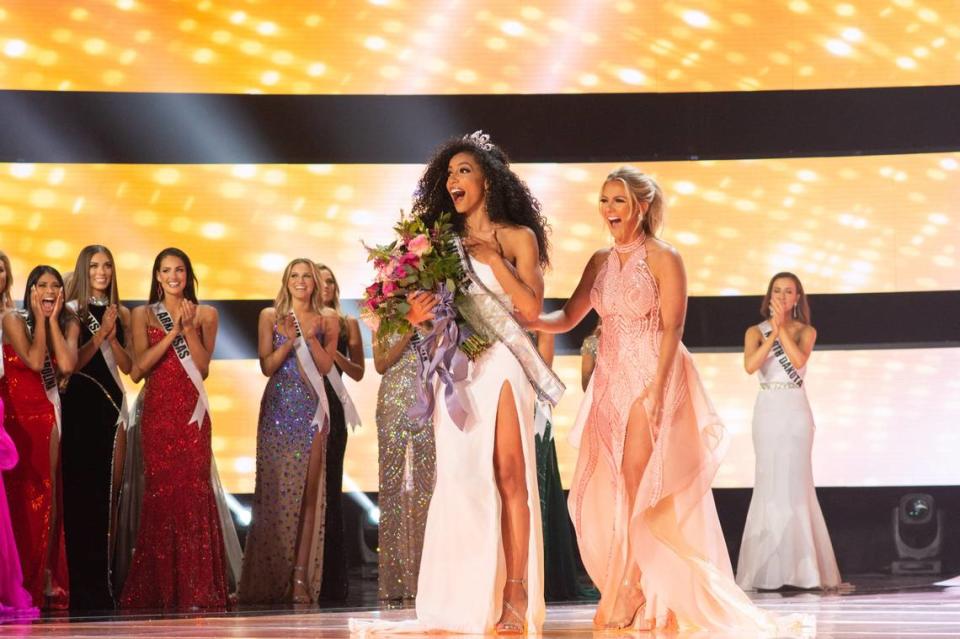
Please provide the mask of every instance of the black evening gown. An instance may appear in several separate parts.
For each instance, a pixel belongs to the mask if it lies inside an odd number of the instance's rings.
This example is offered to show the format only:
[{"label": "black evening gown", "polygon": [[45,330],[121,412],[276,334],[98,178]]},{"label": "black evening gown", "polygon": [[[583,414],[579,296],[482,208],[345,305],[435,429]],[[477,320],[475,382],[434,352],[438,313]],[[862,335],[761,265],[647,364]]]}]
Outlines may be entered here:
[{"label": "black evening gown", "polygon": [[[63,515],[70,588],[70,608],[80,610],[101,610],[115,607],[110,585],[108,551],[113,453],[123,392],[112,376],[99,349],[86,365],[72,375],[62,399],[62,424],[61,451],[63,486]],[[93,335],[82,320],[79,344],[85,344]],[[88,311],[100,321],[107,307],[91,305]],[[117,338],[124,344],[123,328],[118,321]]]},{"label": "black evening gown", "polygon": [[[320,601],[339,602],[346,601],[348,594],[348,562],[345,534],[342,486],[343,481],[344,459],[347,440],[347,431],[343,406],[329,382],[324,378],[324,384],[330,409],[330,428],[326,445],[326,499],[324,553],[322,582],[320,592]],[[342,330],[338,340],[337,350],[344,354],[348,353],[348,338]],[[338,366],[337,372],[341,373]]]}]

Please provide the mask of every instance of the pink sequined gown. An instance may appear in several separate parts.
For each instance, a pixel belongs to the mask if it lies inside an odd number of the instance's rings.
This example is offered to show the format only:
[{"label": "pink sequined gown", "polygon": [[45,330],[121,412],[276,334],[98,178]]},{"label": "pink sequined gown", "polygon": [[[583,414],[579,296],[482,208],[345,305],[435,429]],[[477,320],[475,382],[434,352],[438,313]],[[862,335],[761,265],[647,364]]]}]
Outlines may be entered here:
[{"label": "pink sequined gown", "polygon": [[[36,614],[30,593],[22,586],[23,578],[19,556],[9,513],[6,494],[3,485],[2,472],[0,472],[0,621],[30,613]],[[17,465],[18,455],[13,441],[3,428],[4,416],[4,404],[0,398],[0,471],[8,471]]]},{"label": "pink sequined gown", "polygon": [[[710,487],[726,445],[725,430],[705,393],[689,353],[681,343],[665,384],[662,421],[651,432],[653,451],[641,479],[634,504],[627,503],[622,468],[625,435],[630,409],[656,375],[662,332],[659,294],[655,280],[647,265],[645,245],[641,244],[621,266],[617,252],[613,250],[597,275],[590,297],[603,322],[595,371],[574,432],[581,432],[580,451],[568,500],[585,568],[602,593],[596,620],[602,624],[610,621],[616,596],[631,560],[638,564],[647,604],[639,624],[728,631],[776,631],[776,622],[752,604],[735,583]],[[628,535],[633,558],[627,557]]]}]

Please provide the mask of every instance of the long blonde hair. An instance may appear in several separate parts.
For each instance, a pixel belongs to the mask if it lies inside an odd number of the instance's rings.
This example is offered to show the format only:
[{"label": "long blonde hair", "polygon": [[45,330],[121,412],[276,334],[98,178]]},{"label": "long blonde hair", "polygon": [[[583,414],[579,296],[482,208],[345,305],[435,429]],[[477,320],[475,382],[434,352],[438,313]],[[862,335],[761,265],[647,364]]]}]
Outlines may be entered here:
[{"label": "long blonde hair", "polygon": [[13,278],[11,264],[9,257],[2,251],[0,251],[0,261],[4,266],[6,274],[6,282],[3,290],[0,290],[0,312],[14,307],[11,291],[12,290]]},{"label": "long blonde hair", "polygon": [[343,317],[342,308],[340,302],[340,291],[338,282],[334,272],[327,266],[320,262],[316,262],[315,265],[318,271],[318,272],[324,270],[330,273],[334,283],[334,294],[332,303],[329,307],[334,309],[339,317]]},{"label": "long blonde hair", "polygon": [[274,307],[278,318],[285,316],[292,310],[292,297],[288,288],[288,282],[292,272],[293,267],[299,264],[307,264],[314,280],[314,289],[310,297],[310,309],[314,312],[318,314],[322,313],[322,301],[320,297],[320,283],[318,270],[314,262],[307,258],[296,258],[287,265],[283,273],[281,287],[274,301]]},{"label": "long blonde hair", "polygon": [[631,206],[639,208],[641,203],[648,203],[648,208],[642,215],[641,228],[647,236],[655,237],[663,225],[664,211],[664,200],[661,188],[653,178],[633,166],[625,165],[616,169],[606,176],[605,183],[616,180],[623,184],[631,201]]},{"label": "long blonde hair", "polygon": [[76,300],[77,304],[76,313],[82,318],[87,318],[89,301],[91,294],[89,267],[91,258],[98,253],[105,254],[113,266],[113,271],[108,295],[110,304],[119,305],[116,264],[112,252],[104,245],[88,245],[82,249],[77,258],[76,264],[72,275],[67,277],[67,286],[64,299],[68,301]]}]

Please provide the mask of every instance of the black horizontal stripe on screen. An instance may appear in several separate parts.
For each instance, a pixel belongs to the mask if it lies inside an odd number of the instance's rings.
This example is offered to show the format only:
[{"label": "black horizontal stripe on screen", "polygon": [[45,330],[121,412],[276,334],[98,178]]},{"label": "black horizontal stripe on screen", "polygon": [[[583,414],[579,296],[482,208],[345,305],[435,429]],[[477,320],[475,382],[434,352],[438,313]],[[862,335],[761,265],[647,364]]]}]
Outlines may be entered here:
[{"label": "black horizontal stripe on screen", "polygon": [[960,85],[923,87],[750,92],[508,95],[317,95],[303,96],[281,95],[0,91],[0,161],[71,163],[423,163],[438,143],[451,136],[484,128],[519,162],[595,162],[867,155],[960,150]]},{"label": "black horizontal stripe on screen", "polygon": [[[814,323],[818,331],[817,349],[825,350],[960,347],[960,290],[954,291],[810,295]],[[748,326],[759,322],[760,296],[690,297],[683,340],[690,350],[702,352],[728,352],[742,349],[744,332]],[[221,321],[214,359],[257,359],[257,325],[260,311],[273,303],[268,300],[220,300],[207,302],[218,308]],[[557,337],[556,350],[557,355],[578,354],[581,341],[595,326],[595,316],[591,315],[572,332]],[[357,300],[345,300],[343,304],[345,312],[356,316]],[[560,308],[564,300],[551,297],[545,304],[546,311]],[[369,331],[361,323],[367,356],[371,356]],[[131,307],[143,302],[126,302]]]}]

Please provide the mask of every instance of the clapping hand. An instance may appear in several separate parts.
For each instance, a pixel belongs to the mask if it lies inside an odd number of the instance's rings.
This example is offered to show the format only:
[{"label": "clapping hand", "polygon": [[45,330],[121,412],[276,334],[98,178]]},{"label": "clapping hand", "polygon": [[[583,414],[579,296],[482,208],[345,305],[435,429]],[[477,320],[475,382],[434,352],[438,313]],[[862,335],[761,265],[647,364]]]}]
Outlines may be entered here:
[{"label": "clapping hand", "polygon": [[188,331],[196,328],[198,319],[197,317],[198,313],[196,304],[188,300],[185,299],[180,302],[180,308],[179,321],[181,326],[184,331]]}]

